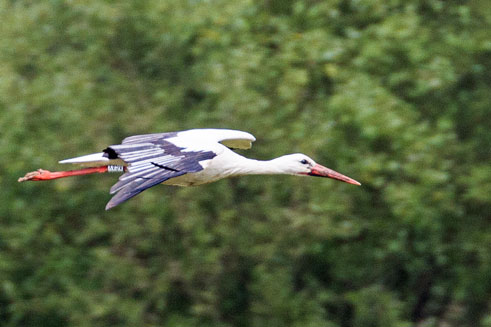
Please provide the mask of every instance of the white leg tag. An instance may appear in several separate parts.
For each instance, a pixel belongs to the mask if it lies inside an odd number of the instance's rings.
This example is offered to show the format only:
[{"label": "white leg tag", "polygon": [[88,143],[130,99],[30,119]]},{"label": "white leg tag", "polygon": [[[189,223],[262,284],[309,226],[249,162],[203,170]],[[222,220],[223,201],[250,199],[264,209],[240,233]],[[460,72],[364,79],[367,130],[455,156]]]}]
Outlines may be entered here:
[{"label": "white leg tag", "polygon": [[107,166],[107,171],[110,172],[124,172],[124,166],[110,165]]}]

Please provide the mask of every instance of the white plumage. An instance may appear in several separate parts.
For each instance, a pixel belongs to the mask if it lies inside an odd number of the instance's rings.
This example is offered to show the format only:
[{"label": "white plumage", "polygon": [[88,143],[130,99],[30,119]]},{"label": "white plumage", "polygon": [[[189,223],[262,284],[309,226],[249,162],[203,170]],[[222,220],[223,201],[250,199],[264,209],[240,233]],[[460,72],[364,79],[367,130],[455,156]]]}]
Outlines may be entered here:
[{"label": "white plumage", "polygon": [[125,166],[125,172],[111,189],[110,193],[115,194],[106,206],[106,210],[118,205],[148,188],[158,184],[185,186],[198,185],[212,182],[226,177],[242,175],[259,174],[280,174],[307,175],[334,178],[351,184],[360,185],[357,181],[318,164],[304,154],[293,154],[266,161],[255,160],[246,158],[234,152],[229,148],[249,149],[255,140],[254,136],[246,132],[226,129],[194,129],[185,131],[131,136],[124,139],[121,144],[109,146],[102,152],[64,160],[58,162],[84,165],[94,167],[85,169],[63,172],[50,172],[41,169],[35,172],[29,173],[18,181],[33,180],[46,180],[76,175],[108,171],[107,167],[111,165]]}]

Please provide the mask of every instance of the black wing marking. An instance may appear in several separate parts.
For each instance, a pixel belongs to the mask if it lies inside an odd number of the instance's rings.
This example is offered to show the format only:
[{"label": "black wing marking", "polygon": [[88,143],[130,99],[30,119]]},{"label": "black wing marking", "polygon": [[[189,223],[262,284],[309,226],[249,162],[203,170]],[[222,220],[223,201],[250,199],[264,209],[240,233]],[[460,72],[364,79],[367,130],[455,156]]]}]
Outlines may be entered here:
[{"label": "black wing marking", "polygon": [[141,143],[154,142],[158,142],[165,139],[177,136],[178,132],[167,132],[165,133],[157,133],[140,135],[136,135],[128,137],[125,138],[122,142],[122,144],[132,144]]},{"label": "black wing marking", "polygon": [[[107,210],[127,200],[148,188],[161,183],[169,179],[174,178],[192,172],[198,172],[204,168],[198,163],[203,160],[211,159],[217,155],[211,151],[182,151],[183,149],[165,140],[170,133],[163,133],[163,138],[157,137],[157,134],[153,134],[137,136],[133,139],[129,138],[125,139],[121,145],[113,145],[103,151],[109,155],[116,155],[128,164],[128,171],[120,177],[118,182],[111,187],[110,194],[118,193],[107,203],[106,210]],[[146,143],[136,143],[142,141]]]},{"label": "black wing marking", "polygon": [[147,178],[143,177],[136,178],[129,183],[123,188],[118,191],[111,199],[107,204],[105,209],[108,210],[133,197],[150,187],[154,186],[163,182],[168,179],[180,176],[186,174],[185,172],[181,172],[169,175],[164,173],[159,175],[155,175],[152,177]]}]

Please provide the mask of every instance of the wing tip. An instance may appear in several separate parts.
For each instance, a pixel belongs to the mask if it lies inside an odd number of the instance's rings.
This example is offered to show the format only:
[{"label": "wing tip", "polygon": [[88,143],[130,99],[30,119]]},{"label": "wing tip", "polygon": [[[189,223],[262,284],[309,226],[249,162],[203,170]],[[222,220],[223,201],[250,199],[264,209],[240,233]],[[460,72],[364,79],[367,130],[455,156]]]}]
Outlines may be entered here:
[{"label": "wing tip", "polygon": [[106,204],[105,209],[107,211],[115,207],[116,206],[118,205],[116,204],[115,204],[110,201]]},{"label": "wing tip", "polygon": [[105,210],[107,211],[115,207],[124,202],[138,193],[135,194],[130,196],[127,196],[127,194],[121,193],[122,194],[117,193],[117,194],[113,196],[107,204],[106,203]]}]

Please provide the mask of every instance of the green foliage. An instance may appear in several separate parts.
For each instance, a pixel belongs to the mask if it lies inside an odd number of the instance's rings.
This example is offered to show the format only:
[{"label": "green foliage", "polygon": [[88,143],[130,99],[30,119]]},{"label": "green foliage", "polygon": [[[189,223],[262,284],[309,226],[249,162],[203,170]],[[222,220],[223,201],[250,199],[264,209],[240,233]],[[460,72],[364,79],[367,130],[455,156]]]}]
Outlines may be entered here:
[{"label": "green foliage", "polygon": [[[401,326],[490,326],[491,318],[491,159],[491,77],[491,6],[487,1],[314,0],[227,1],[171,0],[75,1],[0,1],[0,180],[3,187],[0,198],[0,326]],[[362,181],[361,187],[325,180],[283,176],[231,179],[195,188],[156,187],[107,213],[103,211],[115,175],[86,176],[43,183],[17,183],[16,178],[38,167],[57,170],[56,161],[100,150],[130,135],[201,127],[223,127],[250,131],[259,139],[247,156],[265,159],[287,153],[304,152],[323,164]]]}]

